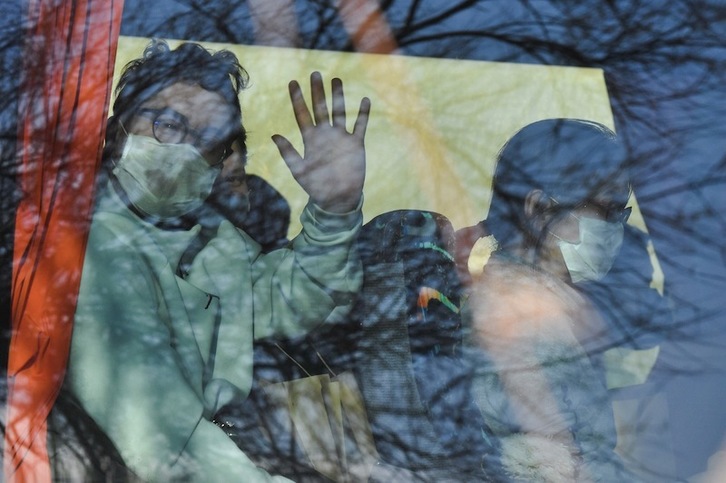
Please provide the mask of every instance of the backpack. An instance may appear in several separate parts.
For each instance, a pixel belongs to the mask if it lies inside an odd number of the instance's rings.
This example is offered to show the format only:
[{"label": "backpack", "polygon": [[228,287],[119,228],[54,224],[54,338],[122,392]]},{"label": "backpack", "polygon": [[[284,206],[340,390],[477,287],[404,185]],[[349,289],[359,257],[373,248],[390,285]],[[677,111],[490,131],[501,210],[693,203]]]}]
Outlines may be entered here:
[{"label": "backpack", "polygon": [[[418,481],[491,481],[498,461],[498,449],[481,436],[486,428],[470,394],[470,371],[462,357],[462,321],[458,303],[462,289],[453,255],[454,231],[449,220],[441,214],[417,210],[396,210],[377,216],[362,227],[357,243],[364,274],[363,286],[346,321],[322,326],[304,337],[288,340],[259,341],[255,349],[255,380],[284,381],[316,374],[353,372],[362,394],[381,465],[407,470]],[[313,477],[304,471],[304,455],[288,435],[280,435],[265,443],[249,434],[253,425],[270,427],[271,421],[265,419],[264,402],[254,387],[249,399],[232,414],[228,411],[224,418],[235,421],[234,439],[251,459],[265,462],[264,466],[276,466],[275,460],[290,470],[281,474],[303,480]],[[280,466],[272,470],[280,474]]]}]

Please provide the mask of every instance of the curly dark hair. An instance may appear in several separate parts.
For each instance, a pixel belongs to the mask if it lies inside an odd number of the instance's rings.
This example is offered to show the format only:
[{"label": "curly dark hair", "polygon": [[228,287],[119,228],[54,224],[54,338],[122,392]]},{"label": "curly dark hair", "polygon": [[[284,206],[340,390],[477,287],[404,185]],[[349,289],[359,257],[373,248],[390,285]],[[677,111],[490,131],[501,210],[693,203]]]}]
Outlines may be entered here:
[{"label": "curly dark hair", "polygon": [[116,99],[113,107],[114,115],[122,117],[132,114],[138,107],[164,88],[175,83],[182,82],[199,85],[206,90],[219,93],[239,111],[240,107],[238,95],[247,85],[249,77],[233,52],[223,50],[212,53],[197,43],[184,43],[172,51],[164,40],[153,39],[146,48],[142,56],[128,63],[124,68],[116,89]]},{"label": "curly dark hair", "polygon": [[235,110],[241,126],[241,109],[238,94],[248,85],[249,79],[248,73],[239,62],[235,54],[227,50],[211,52],[199,44],[188,42],[182,44],[172,51],[167,42],[159,39],[153,39],[146,47],[141,57],[128,63],[124,68],[115,91],[116,97],[113,106],[113,115],[108,122],[104,157],[113,157],[119,149],[115,142],[119,136],[119,126],[129,121],[143,104],[166,87],[179,82],[198,85],[206,90],[220,94]]}]

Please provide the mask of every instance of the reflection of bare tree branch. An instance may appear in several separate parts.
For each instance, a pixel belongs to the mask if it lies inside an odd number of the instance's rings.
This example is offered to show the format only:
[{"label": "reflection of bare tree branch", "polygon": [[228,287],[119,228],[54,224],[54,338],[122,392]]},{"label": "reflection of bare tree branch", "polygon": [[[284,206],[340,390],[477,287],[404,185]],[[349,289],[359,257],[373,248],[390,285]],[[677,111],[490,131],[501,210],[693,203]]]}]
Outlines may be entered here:
[{"label": "reflection of bare tree branch", "polygon": [[425,28],[438,26],[442,22],[474,6],[479,2],[476,0],[468,0],[452,4],[447,4],[447,8],[443,9],[424,19],[417,22],[414,19],[420,15],[419,9],[423,7],[419,1],[412,2],[408,10],[408,14],[405,22],[402,27],[403,31],[399,31],[400,41],[402,44],[406,44],[405,37],[407,33],[414,33]]},{"label": "reflection of bare tree branch", "polygon": [[[14,2],[5,2],[0,5],[0,60],[3,74],[0,78],[0,348],[0,360],[3,368],[7,367],[7,351],[10,334],[10,291],[15,221],[15,211],[19,198],[19,194],[15,181],[17,173],[16,161],[17,115],[17,102],[16,93],[19,87],[19,70],[20,48],[22,40],[20,14]],[[3,384],[0,397],[5,397],[5,388]]]},{"label": "reflection of bare tree branch", "polygon": [[[726,214],[711,194],[726,186],[726,162],[722,142],[710,151],[703,149],[724,137],[726,113],[722,92],[726,80],[723,6],[717,1],[666,0],[584,1],[540,2],[532,0],[461,0],[457,1],[379,0],[377,6],[390,26],[391,42],[402,54],[599,68],[604,69],[618,132],[630,150],[636,195],[666,274],[666,285],[716,287],[726,284],[723,266],[726,259]],[[251,44],[281,45],[262,22],[256,31],[255,7],[266,2],[238,2],[191,0],[149,2],[126,0],[123,34]],[[21,37],[14,1],[0,5],[0,49],[3,53],[3,75],[0,81],[0,279],[3,289],[0,306],[8,311],[15,199],[15,101],[12,94],[17,90],[18,47]],[[672,341],[692,340],[699,327],[724,320],[723,308],[714,305],[712,289],[687,297],[679,290],[667,291],[676,314],[671,324],[652,323],[671,309],[644,304],[637,327],[618,326],[611,345],[634,344],[650,336]],[[340,51],[361,50],[348,33],[338,8],[339,0],[277,0],[286,6],[285,16],[295,13],[295,32],[271,32],[292,38],[286,45]],[[674,346],[675,361],[665,361],[662,371],[669,375],[694,375],[724,370],[701,360],[699,354]],[[648,284],[645,279],[602,293],[604,311],[610,311],[613,318],[623,318],[623,293]],[[718,349],[719,340],[703,338],[703,348]],[[4,330],[8,327],[9,314],[1,313]],[[402,441],[399,434],[392,434],[391,445]],[[655,390],[666,384],[661,380]]]},{"label": "reflection of bare tree branch", "polygon": [[294,10],[294,2],[291,0],[264,1],[256,0],[249,0],[249,5],[254,23],[256,42],[261,45],[266,45],[286,47],[296,47],[299,43],[297,21]]}]

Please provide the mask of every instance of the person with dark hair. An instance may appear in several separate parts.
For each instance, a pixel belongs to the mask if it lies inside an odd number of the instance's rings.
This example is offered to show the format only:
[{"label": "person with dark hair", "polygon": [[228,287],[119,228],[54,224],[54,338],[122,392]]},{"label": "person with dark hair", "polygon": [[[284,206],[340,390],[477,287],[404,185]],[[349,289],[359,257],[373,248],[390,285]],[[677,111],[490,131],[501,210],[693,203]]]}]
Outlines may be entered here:
[{"label": "person with dark hair", "polygon": [[475,399],[492,433],[501,441],[502,461],[508,476],[528,481],[631,481],[614,450],[616,439],[612,410],[598,356],[607,346],[607,328],[593,305],[574,286],[582,281],[600,279],[608,272],[622,244],[624,225],[631,209],[626,206],[630,192],[626,153],[611,130],[594,122],[571,119],[550,119],[529,124],[514,135],[499,153],[493,184],[493,198],[485,226],[495,237],[499,246],[470,287],[469,310],[471,317],[469,340],[475,370],[474,385]]},{"label": "person with dark hair", "polygon": [[222,170],[213,187],[208,203],[216,214],[223,216],[260,244],[263,254],[285,246],[289,243],[287,236],[290,223],[290,207],[284,196],[262,177],[255,175],[250,175],[246,173],[247,158],[246,137],[244,129],[232,145],[232,154],[224,161]]},{"label": "person with dark hair", "polygon": [[286,248],[262,255],[259,246],[227,220],[205,221],[203,206],[236,140],[244,135],[238,93],[247,83],[247,75],[234,55],[226,51],[212,53],[197,44],[186,43],[171,51],[164,42],[152,41],[141,58],[129,64],[122,74],[107,132],[104,156],[107,183],[101,186],[91,225],[73,331],[66,388],[117,448],[125,464],[145,481],[265,481],[276,478],[255,466],[212,419],[223,406],[246,397],[251,385],[253,339],[279,334],[288,337],[300,334],[321,323],[333,312],[348,308],[361,283],[361,267],[353,245],[361,223],[362,190],[365,174],[364,138],[371,101],[363,98],[352,134],[346,130],[342,80],[332,79],[332,108],[329,112],[321,74],[311,74],[311,110],[307,106],[297,81],[289,83],[291,101],[306,151],[302,157],[287,139],[275,134],[273,140],[298,183],[311,197],[301,216],[302,231]]}]

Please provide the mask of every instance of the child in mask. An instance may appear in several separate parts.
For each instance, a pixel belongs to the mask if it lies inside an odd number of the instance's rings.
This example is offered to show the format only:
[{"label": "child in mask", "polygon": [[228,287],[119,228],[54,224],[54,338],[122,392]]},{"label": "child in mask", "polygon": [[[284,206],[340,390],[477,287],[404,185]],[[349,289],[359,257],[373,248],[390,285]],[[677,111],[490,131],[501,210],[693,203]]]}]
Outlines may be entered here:
[{"label": "child in mask", "polygon": [[293,337],[324,321],[335,310],[345,310],[361,282],[361,269],[353,247],[360,224],[365,161],[364,138],[370,103],[364,98],[352,134],[346,131],[342,82],[337,78],[332,81],[332,110],[329,114],[322,79],[317,72],[311,76],[312,112],[308,110],[297,82],[290,82],[290,96],[306,150],[304,158],[281,135],[272,137],[296,180],[311,197],[301,216],[302,232],[285,248],[263,256],[258,244],[226,220],[204,221],[202,206],[240,134],[241,113],[238,95],[248,78],[234,55],[224,50],[213,54],[197,44],[187,43],[171,51],[164,42],[152,42],[141,58],[129,64],[121,75],[104,151],[108,182],[100,191],[91,226],[76,313],[66,387],[117,448],[125,464],[145,481],[267,481],[276,479],[254,465],[213,421],[214,415],[228,403],[246,397],[251,385],[253,339],[278,334]]},{"label": "child in mask", "polygon": [[480,276],[472,279],[468,309],[471,316],[470,353],[475,369],[474,395],[489,427],[501,444],[502,458],[509,477],[526,481],[630,481],[614,451],[616,436],[610,402],[597,356],[607,348],[606,328],[593,306],[574,287],[582,281],[600,279],[608,272],[622,244],[630,187],[625,166],[626,156],[612,131],[596,123],[571,119],[550,119],[529,124],[513,136],[499,153],[493,184],[493,197],[486,226],[499,244]]}]

